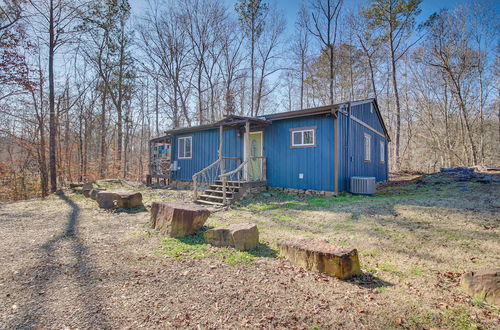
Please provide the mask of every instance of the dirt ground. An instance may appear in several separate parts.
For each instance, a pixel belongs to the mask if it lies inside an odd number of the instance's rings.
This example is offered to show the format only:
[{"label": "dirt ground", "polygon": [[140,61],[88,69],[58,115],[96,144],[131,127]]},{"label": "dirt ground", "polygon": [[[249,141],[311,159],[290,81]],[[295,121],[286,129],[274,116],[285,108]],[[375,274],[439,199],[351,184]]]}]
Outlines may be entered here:
[{"label": "dirt ground", "polygon": [[[383,186],[375,196],[303,197],[269,190],[230,208],[214,211],[206,225],[211,227],[240,222],[258,223],[262,243],[255,251],[245,252],[214,248],[204,244],[201,234],[182,239],[166,239],[148,228],[149,208],[152,201],[189,200],[189,191],[141,188],[147,209],[130,212],[109,212],[98,209],[95,201],[68,192],[45,199],[0,204],[0,329],[21,328],[184,328],[201,329],[276,328],[317,329],[405,328],[494,329],[500,325],[499,309],[467,296],[458,285],[459,276],[465,271],[500,266],[500,184],[456,181],[443,178],[424,180],[412,176],[401,181]],[[298,237],[323,237],[336,244],[353,246],[358,248],[363,275],[347,282],[303,271],[281,258],[275,249],[279,240]]]}]

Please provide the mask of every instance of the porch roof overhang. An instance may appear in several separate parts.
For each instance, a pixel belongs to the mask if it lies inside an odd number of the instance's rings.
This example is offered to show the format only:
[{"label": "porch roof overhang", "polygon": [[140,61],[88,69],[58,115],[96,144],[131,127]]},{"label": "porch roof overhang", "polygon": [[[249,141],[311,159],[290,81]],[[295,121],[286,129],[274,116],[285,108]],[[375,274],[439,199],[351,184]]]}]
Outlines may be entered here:
[{"label": "porch roof overhang", "polygon": [[169,142],[170,140],[170,135],[166,135],[162,136],[150,139],[150,143],[156,143]]},{"label": "porch roof overhang", "polygon": [[265,119],[254,117],[249,117],[230,115],[214,123],[207,124],[190,127],[180,128],[165,131],[165,135],[179,134],[192,132],[202,130],[218,128],[221,126],[224,128],[229,127],[237,127],[244,126],[248,121],[252,125],[265,126],[271,124],[271,121]]}]

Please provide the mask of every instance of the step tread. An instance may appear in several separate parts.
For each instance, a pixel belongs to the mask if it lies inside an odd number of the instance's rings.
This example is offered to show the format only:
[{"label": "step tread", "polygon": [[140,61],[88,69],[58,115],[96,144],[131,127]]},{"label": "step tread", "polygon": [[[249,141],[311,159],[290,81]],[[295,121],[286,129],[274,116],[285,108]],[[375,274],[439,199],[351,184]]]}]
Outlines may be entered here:
[{"label": "step tread", "polygon": [[[216,190],[208,189],[203,192],[210,192],[219,193],[223,193],[223,191],[221,190]],[[228,194],[232,194],[235,192],[229,191],[225,192]]]},{"label": "step tread", "polygon": [[[202,194],[201,196],[200,194],[200,197],[205,198],[223,199],[223,196],[219,196],[211,195]],[[229,197],[226,197],[227,200],[231,200],[233,198]]]},{"label": "step tread", "polygon": [[224,204],[217,202],[213,202],[205,200],[196,200],[197,203],[204,204],[213,205],[220,206],[224,206]]},{"label": "step tread", "polygon": [[[211,184],[210,187],[221,187],[222,189],[223,185],[221,184]],[[238,186],[226,186],[226,188],[230,188],[234,189],[234,188],[238,189],[242,187]]]}]

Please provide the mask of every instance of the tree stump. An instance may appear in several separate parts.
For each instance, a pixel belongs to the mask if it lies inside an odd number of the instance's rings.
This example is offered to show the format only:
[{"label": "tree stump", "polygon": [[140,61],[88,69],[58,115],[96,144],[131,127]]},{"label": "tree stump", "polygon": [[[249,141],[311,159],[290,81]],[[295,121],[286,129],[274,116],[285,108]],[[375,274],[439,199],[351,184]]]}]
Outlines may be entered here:
[{"label": "tree stump", "polygon": [[492,269],[488,269],[472,272],[468,272],[462,275],[460,282],[461,285],[469,295],[475,298],[482,299],[491,304],[500,306],[500,268],[494,268]]},{"label": "tree stump", "polygon": [[243,251],[255,249],[259,240],[259,234],[256,224],[242,223],[240,224],[233,224],[226,227],[207,230],[204,234],[205,241],[210,244],[220,247],[227,246],[233,247],[238,250]]},{"label": "tree stump", "polygon": [[278,244],[281,253],[292,263],[307,270],[322,273],[342,279],[347,279],[354,275],[361,273],[357,249],[330,244],[327,240],[313,239],[301,239],[292,241],[282,242]]},{"label": "tree stump", "polygon": [[134,191],[118,190],[113,191],[101,191],[97,193],[97,197],[96,199],[98,203],[100,208],[108,209],[123,208],[132,208],[140,206],[143,206],[142,201],[142,194]]},{"label": "tree stump", "polygon": [[151,227],[158,230],[163,234],[173,237],[183,237],[194,233],[203,227],[211,212],[204,207],[191,203],[187,203],[173,202],[169,203],[165,202],[153,202],[151,210]]}]

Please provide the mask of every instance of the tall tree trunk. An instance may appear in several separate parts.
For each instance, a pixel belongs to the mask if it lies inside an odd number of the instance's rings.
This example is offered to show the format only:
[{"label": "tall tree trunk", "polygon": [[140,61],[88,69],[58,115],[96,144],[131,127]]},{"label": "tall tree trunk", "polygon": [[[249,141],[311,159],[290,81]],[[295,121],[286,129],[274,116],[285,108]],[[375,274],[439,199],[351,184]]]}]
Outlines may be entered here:
[{"label": "tall tree trunk", "polygon": [[57,189],[57,162],[56,154],[57,150],[56,131],[55,95],[54,86],[54,64],[55,42],[54,19],[54,15],[53,0],[50,0],[49,7],[49,61],[48,65],[49,77],[49,160],[50,182],[50,188],[51,192],[55,192]]},{"label": "tall tree trunk", "polygon": [[304,54],[302,54],[301,63],[301,74],[300,93],[300,109],[303,109],[304,107],[304,87],[305,65]]},{"label": "tall tree trunk", "polygon": [[79,124],[79,164],[79,180],[80,182],[84,182],[84,153],[83,132],[83,109],[80,109]]},{"label": "tall tree trunk", "polygon": [[158,79],[155,79],[155,121],[156,135],[158,136],[160,135],[159,128],[159,83]]},{"label": "tall tree trunk", "polygon": [[201,84],[202,78],[202,64],[201,59],[198,64],[197,86],[198,92],[198,109],[199,125],[203,124],[204,120],[203,111],[202,90]]},{"label": "tall tree trunk", "polygon": [[371,80],[372,88],[375,100],[376,98],[377,100],[377,94],[375,82],[375,77],[372,60],[371,61],[371,56],[369,56],[368,59],[369,68],[370,72],[370,76]]},{"label": "tall tree trunk", "polygon": [[48,194],[48,176],[46,162],[46,146],[45,133],[44,122],[40,120],[39,125],[40,138],[39,157],[40,179],[42,197],[46,197]]},{"label": "tall tree trunk", "polygon": [[329,88],[330,98],[329,100],[331,105],[334,103],[334,66],[333,45],[329,44],[329,76],[330,84]]},{"label": "tall tree trunk", "polygon": [[[106,113],[107,91],[106,85],[103,89],[101,97],[102,99],[101,107],[100,124],[100,164],[99,168],[100,172],[99,175],[101,179],[105,178],[106,172]],[[103,83],[106,84],[106,82]]]},{"label": "tall tree trunk", "polygon": [[396,140],[395,151],[396,165],[396,169],[400,169],[400,143],[401,121],[401,109],[398,90],[397,79],[396,63],[394,46],[393,41],[393,37],[392,28],[391,26],[390,39],[391,64],[392,72],[392,80],[395,100],[396,102]]},{"label": "tall tree trunk", "polygon": [[472,165],[477,165],[478,163],[478,156],[477,147],[475,142],[473,138],[472,130],[469,119],[465,104],[460,93],[458,96],[459,106],[461,110],[463,117],[465,126],[467,133],[468,138],[471,145],[472,157],[472,161],[473,161]]},{"label": "tall tree trunk", "polygon": [[255,43],[255,17],[252,17],[251,36],[251,110],[250,117],[254,116],[254,99],[255,79],[255,57],[254,53]]}]

